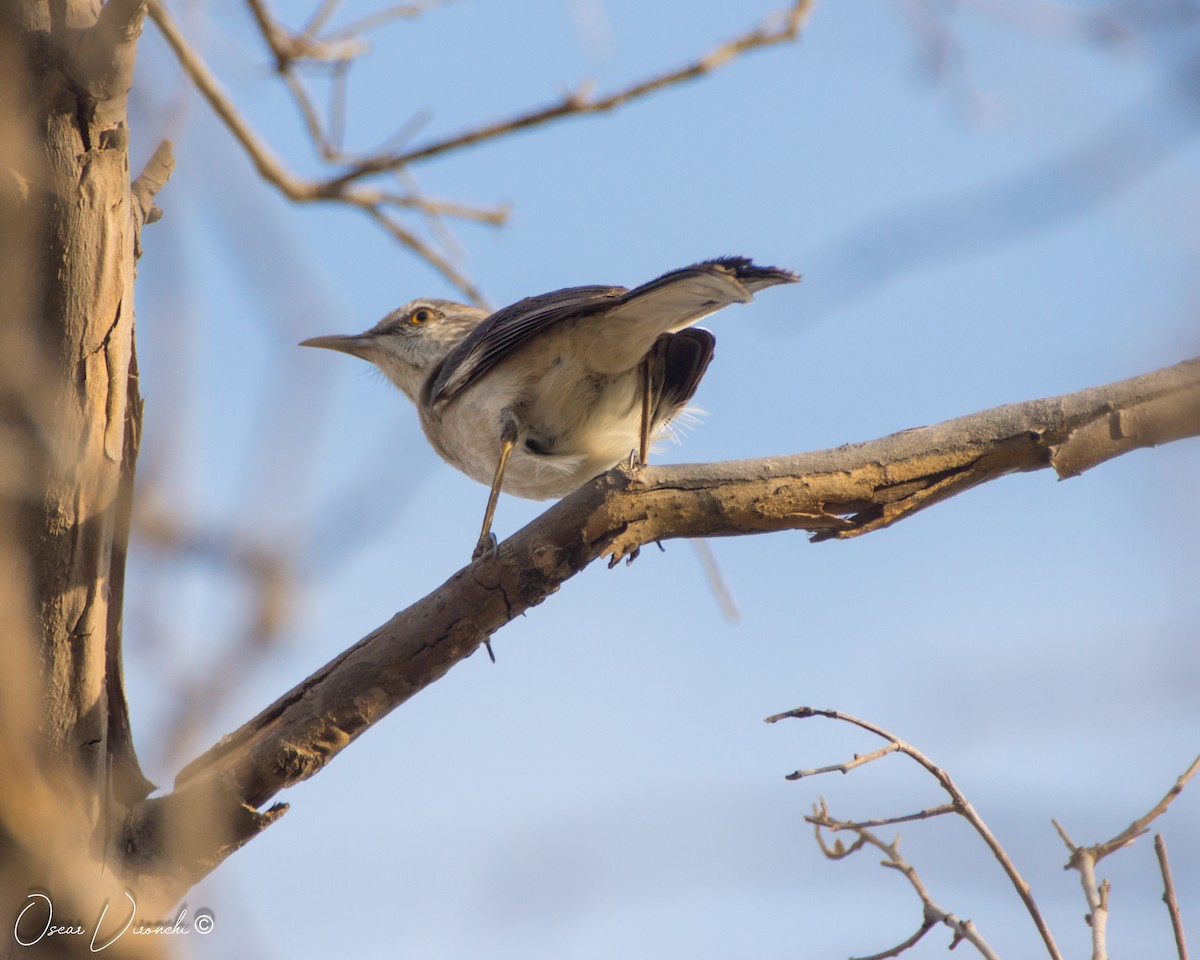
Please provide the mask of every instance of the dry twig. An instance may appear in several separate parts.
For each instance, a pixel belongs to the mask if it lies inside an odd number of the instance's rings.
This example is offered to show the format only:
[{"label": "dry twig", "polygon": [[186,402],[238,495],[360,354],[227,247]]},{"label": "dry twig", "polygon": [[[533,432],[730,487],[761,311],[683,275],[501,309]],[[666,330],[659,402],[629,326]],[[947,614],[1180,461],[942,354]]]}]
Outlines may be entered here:
[{"label": "dry twig", "polygon": [[[766,722],[772,723],[789,718],[803,719],[821,717],[840,721],[857,726],[889,741],[890,752],[900,752],[910,757],[927,770],[950,797],[952,810],[967,820],[984,841],[1003,868],[1028,911],[1051,957],[1060,960],[1061,955],[1026,882],[1020,875],[1011,859],[974,808],[946,771],[936,765],[918,749],[885,730],[872,723],[838,711],[802,707],[766,718]],[[849,829],[884,849],[890,849],[881,844],[864,828],[852,822],[831,821],[826,815],[806,818],[812,823],[831,829]],[[917,885],[913,875],[910,879],[925,906],[927,924],[932,904],[924,888]],[[956,930],[956,939],[967,939],[984,952],[985,948],[945,920],[939,919],[933,922],[945,922]],[[867,758],[874,759],[886,753],[881,749]],[[911,942],[915,943],[927,930],[923,928]],[[877,956],[895,956],[898,951]],[[839,770],[837,766],[824,770]],[[797,778],[794,773],[789,779]],[[924,816],[932,815],[927,811]]]},{"label": "dry twig", "polygon": [[1148,813],[1136,820],[1110,840],[1092,846],[1084,847],[1075,844],[1057,819],[1052,822],[1071,854],[1064,868],[1078,870],[1089,910],[1087,920],[1092,932],[1092,960],[1107,960],[1107,929],[1109,898],[1111,886],[1107,879],[1097,882],[1096,867],[1100,860],[1119,849],[1131,844],[1139,837],[1147,833],[1152,822],[1162,815],[1191,779],[1200,769],[1200,756],[1198,756],[1161,799]]},{"label": "dry twig", "polygon": [[[787,775],[786,779],[795,780],[828,773],[836,772],[845,774],[859,766],[864,765],[889,754],[896,752],[900,749],[896,743],[892,743],[869,754],[862,755],[856,754],[850,761],[822,767],[799,770]],[[773,722],[784,717],[780,716],[768,718],[768,722]]]},{"label": "dry twig", "polygon": [[[405,227],[387,208],[394,206],[406,206],[420,209],[425,200],[367,186],[339,182],[335,180],[317,181],[305,180],[293,174],[245,120],[208,66],[191,47],[159,0],[148,0],[148,11],[185,72],[200,93],[247,153],[262,178],[273,185],[293,202],[338,202],[360,209],[386,230],[393,238],[430,265],[474,303],[483,303],[483,297],[476,285],[444,256]],[[438,212],[445,213],[447,208],[437,207]]]},{"label": "dry twig", "polygon": [[[922,922],[916,931],[907,939],[884,951],[851,960],[884,960],[898,956],[918,943],[931,930],[940,924],[948,928],[954,933],[948,949],[954,949],[961,942],[971,943],[986,960],[998,960],[998,956],[987,943],[970,920],[962,920],[940,907],[934,900],[914,867],[899,852],[899,836],[889,843],[882,840],[861,824],[835,820],[830,816],[823,800],[805,820],[813,824],[817,843],[827,858],[837,860],[844,859],[869,844],[884,852],[886,858],[880,866],[895,870],[905,877],[920,899],[923,910]],[[850,848],[844,848],[839,839],[831,849],[823,840],[822,829],[834,832],[848,830],[857,836]]]},{"label": "dry twig", "polygon": [[1171,920],[1179,960],[1188,960],[1188,954],[1182,921],[1166,850],[1165,843],[1161,834],[1156,834],[1155,839],[1155,850],[1164,883],[1163,901],[1167,906]]},{"label": "dry twig", "polygon": [[470,130],[407,151],[379,157],[346,174],[344,178],[357,179],[382,170],[415,162],[569,116],[605,112],[674,85],[704,76],[748,52],[795,40],[815,6],[815,0],[795,0],[789,8],[776,14],[759,26],[736,38],[726,41],[690,63],[600,97],[592,95],[590,83],[585,83],[553,104]]},{"label": "dry twig", "polygon": [[[293,174],[248,124],[202,58],[188,44],[160,0],[149,0],[148,10],[188,77],[252,160],[260,175],[294,202],[338,202],[361,210],[396,240],[434,268],[474,303],[484,302],[479,289],[444,253],[405,226],[392,211],[402,208],[430,218],[451,217],[496,225],[506,222],[509,210],[428,198],[418,193],[365,185],[361,180],[380,175],[393,175],[416,162],[566,117],[607,111],[663,89],[701,77],[752,51],[796,39],[816,0],[797,0],[762,24],[722,44],[692,62],[601,97],[592,97],[586,84],[555,103],[408,150],[388,146],[357,158],[343,152],[341,142],[346,74],[353,62],[370,48],[361,35],[399,17],[413,17],[439,4],[435,1],[396,5],[336,30],[320,34],[338,3],[326,1],[299,33],[287,29],[274,18],[264,0],[246,0],[281,77],[295,101],[312,142],[322,159],[345,168],[325,179],[307,180]],[[302,66],[320,65],[331,71],[335,91],[328,124],[324,124],[297,70]],[[424,120],[418,115],[389,140],[393,143],[407,141]]]}]

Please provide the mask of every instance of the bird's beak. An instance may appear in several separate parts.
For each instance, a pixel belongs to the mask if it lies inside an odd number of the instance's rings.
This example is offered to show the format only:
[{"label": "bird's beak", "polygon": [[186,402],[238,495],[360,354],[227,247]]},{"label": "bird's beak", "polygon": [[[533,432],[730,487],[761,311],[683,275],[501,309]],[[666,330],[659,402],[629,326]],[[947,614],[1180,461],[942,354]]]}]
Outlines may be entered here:
[{"label": "bird's beak", "polygon": [[374,339],[363,334],[357,335],[330,335],[315,337],[301,341],[299,345],[334,350],[365,359],[374,343]]}]

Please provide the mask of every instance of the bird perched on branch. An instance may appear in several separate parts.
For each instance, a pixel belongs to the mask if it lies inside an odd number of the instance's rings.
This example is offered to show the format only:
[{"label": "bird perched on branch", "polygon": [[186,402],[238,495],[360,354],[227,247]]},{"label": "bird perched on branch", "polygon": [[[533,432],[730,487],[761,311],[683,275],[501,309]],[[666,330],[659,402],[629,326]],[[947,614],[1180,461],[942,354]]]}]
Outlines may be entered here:
[{"label": "bird perched on branch", "polygon": [[730,304],[749,302],[761,288],[799,281],[798,275],[775,267],[760,267],[743,257],[714,259],[673,271],[634,289],[617,286],[578,286],[526,298],[495,312],[441,299],[418,299],[401,306],[363,334],[314,337],[300,345],[336,350],[370,361],[414,402],[427,438],[443,460],[491,488],[475,559],[496,545],[490,528],[500,490],[533,500],[562,497],[636,452],[644,464],[651,442],[689,403],[714,354],[715,336],[691,325]]}]

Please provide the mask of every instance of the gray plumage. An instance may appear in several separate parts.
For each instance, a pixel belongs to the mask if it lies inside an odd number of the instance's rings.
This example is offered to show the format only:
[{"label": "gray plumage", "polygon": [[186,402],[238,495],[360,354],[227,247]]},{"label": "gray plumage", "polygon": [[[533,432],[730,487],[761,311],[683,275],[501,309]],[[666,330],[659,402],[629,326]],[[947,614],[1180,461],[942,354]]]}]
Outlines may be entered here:
[{"label": "gray plumage", "polygon": [[[640,287],[582,286],[529,297],[493,313],[447,300],[421,299],[405,304],[362,335],[314,337],[302,344],[346,352],[372,362],[415,403],[426,436],[444,460],[485,485],[502,478],[501,490],[532,499],[560,498],[637,450],[641,431],[643,383],[651,385],[649,435],[657,436],[691,399],[713,355],[715,336],[692,325],[728,304],[749,302],[757,291],[776,284],[796,282],[800,277],[783,269],[756,266],[746,258],[722,258],[672,271]],[[497,466],[505,437],[513,446],[506,465]]]}]

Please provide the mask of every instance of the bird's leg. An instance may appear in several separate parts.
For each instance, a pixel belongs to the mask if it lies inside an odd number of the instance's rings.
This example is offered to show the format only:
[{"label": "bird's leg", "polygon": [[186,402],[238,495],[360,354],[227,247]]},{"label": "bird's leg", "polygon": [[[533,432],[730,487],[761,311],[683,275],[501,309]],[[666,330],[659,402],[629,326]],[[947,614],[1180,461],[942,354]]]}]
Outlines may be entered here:
[{"label": "bird's leg", "polygon": [[488,553],[496,551],[496,537],[490,531],[508,459],[516,443],[518,433],[516,421],[507,410],[501,414],[500,429],[500,454],[490,491],[479,540],[473,552],[472,559],[476,560]]},{"label": "bird's leg", "polygon": [[641,363],[642,387],[641,424],[639,443],[639,461],[642,466],[646,465],[648,461],[649,444],[651,425],[652,393],[652,378],[650,358],[648,357]]}]

